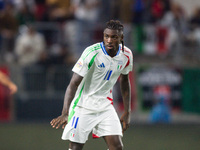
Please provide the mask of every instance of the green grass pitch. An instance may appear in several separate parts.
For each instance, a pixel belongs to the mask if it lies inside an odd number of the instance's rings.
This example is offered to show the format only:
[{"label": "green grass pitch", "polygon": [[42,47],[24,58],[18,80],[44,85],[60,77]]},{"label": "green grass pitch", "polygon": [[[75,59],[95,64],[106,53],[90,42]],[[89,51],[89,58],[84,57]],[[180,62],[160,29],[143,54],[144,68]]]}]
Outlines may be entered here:
[{"label": "green grass pitch", "polygon": [[[200,150],[200,125],[142,125],[136,124],[138,125],[132,125],[125,133],[123,138],[124,148],[126,150]],[[0,123],[0,150],[68,150],[68,142],[61,140],[62,129],[52,129],[49,124],[43,123],[40,124],[38,123],[33,124],[29,123]],[[90,136],[87,142],[84,147],[84,150],[106,150],[107,148],[102,138],[98,139],[94,139]]]}]

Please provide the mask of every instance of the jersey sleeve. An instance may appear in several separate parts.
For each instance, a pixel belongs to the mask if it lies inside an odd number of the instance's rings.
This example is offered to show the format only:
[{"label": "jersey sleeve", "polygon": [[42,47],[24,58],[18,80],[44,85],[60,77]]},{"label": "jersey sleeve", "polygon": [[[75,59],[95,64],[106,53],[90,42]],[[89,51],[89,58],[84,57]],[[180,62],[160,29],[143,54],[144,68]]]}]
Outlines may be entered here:
[{"label": "jersey sleeve", "polygon": [[74,66],[72,70],[74,72],[78,74],[83,77],[85,76],[86,73],[87,75],[88,70],[86,66],[87,66],[87,62],[85,61],[80,57],[79,59]]},{"label": "jersey sleeve", "polygon": [[97,54],[95,52],[91,52],[91,47],[89,47],[85,49],[81,56],[76,63],[73,68],[72,71],[78,74],[83,77],[87,74],[94,61],[94,59]]},{"label": "jersey sleeve", "polygon": [[122,74],[125,74],[123,75],[130,73],[128,72],[132,71],[133,67],[133,56],[131,50],[126,48],[124,54],[127,58],[128,60],[126,63],[126,64],[123,70],[122,69]]}]

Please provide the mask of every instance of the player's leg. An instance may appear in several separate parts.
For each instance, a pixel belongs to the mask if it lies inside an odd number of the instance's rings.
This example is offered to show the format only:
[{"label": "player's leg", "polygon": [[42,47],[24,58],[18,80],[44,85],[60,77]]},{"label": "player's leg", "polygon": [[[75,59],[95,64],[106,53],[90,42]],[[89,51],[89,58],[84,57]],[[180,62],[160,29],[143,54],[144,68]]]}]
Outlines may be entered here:
[{"label": "player's leg", "polygon": [[120,121],[118,116],[112,105],[111,109],[105,111],[100,113],[98,117],[99,120],[101,120],[93,130],[93,134],[97,137],[103,137],[108,146],[109,150],[121,150],[123,149],[123,145],[121,137],[122,137],[122,129]]},{"label": "player's leg", "polygon": [[69,150],[82,150],[84,145],[84,144],[72,142],[69,142]]},{"label": "player's leg", "polygon": [[122,150],[123,149],[123,145],[122,141],[121,136],[117,135],[111,135],[109,136],[105,136],[103,137],[105,141],[108,146],[109,150]]},{"label": "player's leg", "polygon": [[98,122],[96,115],[94,115],[93,111],[92,113],[89,111],[82,108],[77,107],[74,114],[71,118],[67,125],[66,125],[62,135],[62,139],[64,140],[68,140],[70,141],[69,146],[69,150],[82,150],[83,147],[85,142],[88,140],[89,132],[90,134],[92,130],[96,125],[97,124],[94,120],[96,119]]}]

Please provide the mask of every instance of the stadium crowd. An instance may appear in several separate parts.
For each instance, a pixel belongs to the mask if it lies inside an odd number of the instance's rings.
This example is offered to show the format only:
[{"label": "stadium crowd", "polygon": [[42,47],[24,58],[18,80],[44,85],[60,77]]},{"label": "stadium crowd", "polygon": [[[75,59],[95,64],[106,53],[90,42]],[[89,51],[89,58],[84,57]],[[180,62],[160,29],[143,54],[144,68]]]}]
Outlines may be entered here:
[{"label": "stadium crowd", "polygon": [[[22,65],[41,64],[45,65],[54,64],[73,64],[76,59],[87,45],[102,40],[101,34],[103,28],[101,24],[112,18],[121,20],[125,26],[125,43],[134,50],[139,53],[159,54],[166,55],[170,53],[173,46],[181,40],[186,44],[200,46],[200,6],[196,6],[192,15],[189,18],[181,4],[176,3],[172,0],[88,0],[28,0],[0,0],[0,63],[16,63]],[[133,37],[137,39],[136,44],[134,42]]]}]

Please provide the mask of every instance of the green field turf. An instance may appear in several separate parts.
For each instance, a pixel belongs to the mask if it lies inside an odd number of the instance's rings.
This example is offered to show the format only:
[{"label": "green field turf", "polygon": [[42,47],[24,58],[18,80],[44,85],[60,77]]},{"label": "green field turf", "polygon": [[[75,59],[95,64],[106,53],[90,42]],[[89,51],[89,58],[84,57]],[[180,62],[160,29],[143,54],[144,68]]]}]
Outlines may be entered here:
[{"label": "green field turf", "polygon": [[[142,125],[136,124],[138,125],[132,125],[129,129],[124,135],[123,139],[125,150],[200,150],[200,125]],[[22,123],[18,124],[10,124],[0,123],[0,150],[68,150],[68,142],[64,141],[60,139],[62,133],[62,129],[52,129],[49,124],[31,124],[27,123],[23,124]],[[84,150],[106,150],[106,145],[102,139],[95,139],[93,140],[90,135],[89,139],[84,148]]]}]

